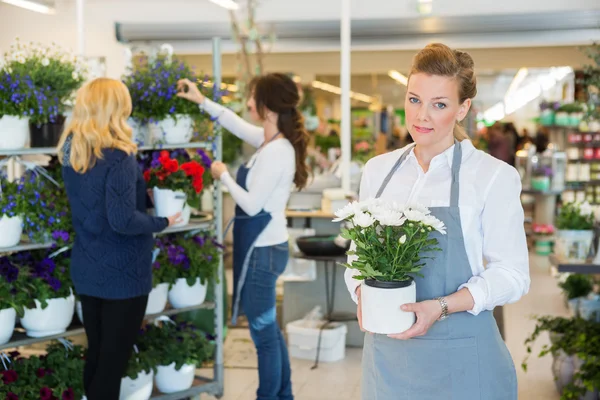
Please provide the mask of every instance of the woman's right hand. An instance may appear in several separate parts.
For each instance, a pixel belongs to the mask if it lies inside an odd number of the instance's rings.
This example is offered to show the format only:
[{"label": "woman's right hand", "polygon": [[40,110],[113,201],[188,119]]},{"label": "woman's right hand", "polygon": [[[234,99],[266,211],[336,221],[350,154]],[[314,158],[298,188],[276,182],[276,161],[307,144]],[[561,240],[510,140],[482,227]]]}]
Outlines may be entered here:
[{"label": "woman's right hand", "polygon": [[181,212],[179,212],[169,217],[168,218],[169,223],[168,226],[170,227],[177,224],[181,223],[183,221]]},{"label": "woman's right hand", "polygon": [[198,104],[201,104],[204,100],[204,95],[200,91],[196,84],[192,82],[188,79],[182,79],[178,81],[177,86],[178,91],[177,96]]}]

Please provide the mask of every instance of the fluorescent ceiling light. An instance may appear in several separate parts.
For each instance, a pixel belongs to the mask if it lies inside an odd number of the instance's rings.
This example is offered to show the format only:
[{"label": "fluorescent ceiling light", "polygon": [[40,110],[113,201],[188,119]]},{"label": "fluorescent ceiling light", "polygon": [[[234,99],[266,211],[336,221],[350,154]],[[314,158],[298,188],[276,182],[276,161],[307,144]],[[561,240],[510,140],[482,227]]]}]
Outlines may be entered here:
[{"label": "fluorescent ceiling light", "polygon": [[239,8],[239,4],[232,0],[208,0],[220,6],[229,10],[238,10]]},{"label": "fluorescent ceiling light", "polygon": [[408,80],[408,79],[406,76],[395,70],[391,70],[388,72],[388,76],[400,83],[406,86],[407,86]]},{"label": "fluorescent ceiling light", "polygon": [[505,95],[505,101],[510,98],[510,97],[519,87],[523,82],[528,74],[528,69],[526,68],[520,68],[514,77]]},{"label": "fluorescent ceiling light", "polygon": [[421,15],[428,15],[432,13],[433,5],[433,0],[418,0],[418,10]]},{"label": "fluorescent ceiling light", "polygon": [[55,14],[55,9],[44,4],[31,0],[1,0],[2,2],[19,7],[32,11],[47,14]]},{"label": "fluorescent ceiling light", "polygon": [[[313,81],[312,84],[313,87],[322,90],[339,95],[343,94],[341,88],[324,82],[318,81]],[[376,100],[373,97],[363,94],[350,91],[350,97],[356,100],[361,101],[367,103],[372,103]]]}]

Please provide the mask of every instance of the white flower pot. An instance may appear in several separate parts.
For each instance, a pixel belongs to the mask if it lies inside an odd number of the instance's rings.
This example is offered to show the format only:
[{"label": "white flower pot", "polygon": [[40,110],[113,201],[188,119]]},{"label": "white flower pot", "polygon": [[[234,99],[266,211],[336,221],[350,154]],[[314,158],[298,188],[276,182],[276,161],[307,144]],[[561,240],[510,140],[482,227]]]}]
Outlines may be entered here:
[{"label": "white flower pot", "polygon": [[149,137],[148,129],[148,125],[143,125],[137,121],[130,117],[127,121],[128,125],[132,128],[132,140],[139,146],[148,145],[149,143],[148,137]]},{"label": "white flower pot", "polygon": [[147,315],[156,314],[162,312],[166,307],[169,289],[169,283],[162,283],[153,288],[149,295],[148,301],[145,314]]},{"label": "white flower pot", "polygon": [[34,300],[36,305],[36,309],[25,309],[24,317],[20,321],[22,326],[26,329],[27,336],[36,338],[59,334],[65,332],[72,321],[75,310],[75,298],[73,294],[66,298],[48,300],[48,307],[42,311],[41,304],[38,300]]},{"label": "white flower pot", "polygon": [[8,217],[7,215],[3,215],[0,219],[0,232],[3,232],[0,236],[0,248],[4,248],[16,246],[20,242],[23,229],[23,220],[22,216]]},{"label": "white flower pot", "polygon": [[174,225],[174,227],[184,226],[188,224],[191,214],[191,210],[189,206],[186,202],[186,196],[184,192],[167,189],[161,189],[154,186],[153,191],[155,211],[156,216],[161,217],[170,217],[179,212],[182,212],[182,222],[178,224]]},{"label": "white flower pot", "polygon": [[582,298],[579,303],[579,312],[581,317],[586,320],[600,322],[600,302],[596,299],[588,299]]},{"label": "white flower pot", "polygon": [[11,338],[12,337],[16,322],[16,311],[12,308],[8,308],[6,309],[0,310],[0,345],[8,343]]},{"label": "white flower pot", "polygon": [[204,302],[207,292],[207,284],[201,284],[200,278],[197,278],[196,283],[192,286],[188,286],[186,279],[182,278],[178,279],[169,292],[169,301],[174,308],[182,308],[200,305]]},{"label": "white flower pot", "polygon": [[408,284],[403,282],[378,282],[374,283],[377,287],[372,286],[366,281],[361,284],[362,325],[366,331],[379,334],[392,334],[401,333],[409,329],[415,322],[415,313],[402,311],[400,307],[404,304],[416,302],[416,283],[412,280],[408,286],[400,287],[396,287],[400,284]]},{"label": "white flower pot", "polygon": [[149,374],[143,371],[138,374],[137,378],[133,380],[128,377],[122,378],[119,400],[147,400],[151,397],[153,389],[153,384],[154,374],[152,370]]},{"label": "white flower pot", "polygon": [[161,393],[175,393],[189,389],[193,383],[195,375],[195,365],[184,364],[179,371],[175,371],[175,363],[173,363],[168,366],[157,366],[158,371],[155,378],[155,382],[158,389]]},{"label": "white flower pot", "polygon": [[567,260],[572,263],[582,263],[586,261],[591,247],[594,236],[594,232],[591,230],[558,230],[557,232],[555,244],[555,253],[562,258]]},{"label": "white flower pot", "polygon": [[30,132],[29,129],[29,117],[24,118],[15,116],[8,116],[6,115],[0,118],[0,149],[20,149],[25,147],[29,139]]},{"label": "white flower pot", "polygon": [[84,324],[83,313],[82,309],[82,305],[81,301],[77,301],[76,304],[76,313],[79,320],[82,324]]},{"label": "white flower pot", "polygon": [[151,137],[156,141],[161,141],[167,144],[178,144],[189,143],[192,137],[193,129],[193,121],[189,116],[181,115],[176,115],[175,118],[170,118],[154,123],[150,123],[148,127]]}]

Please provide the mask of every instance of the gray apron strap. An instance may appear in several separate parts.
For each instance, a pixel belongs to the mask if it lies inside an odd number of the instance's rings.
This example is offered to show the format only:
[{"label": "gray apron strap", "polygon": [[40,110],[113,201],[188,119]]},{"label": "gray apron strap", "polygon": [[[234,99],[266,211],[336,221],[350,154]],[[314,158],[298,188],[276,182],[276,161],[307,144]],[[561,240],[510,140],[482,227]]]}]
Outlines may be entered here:
[{"label": "gray apron strap", "polygon": [[[458,207],[459,201],[459,176],[462,158],[462,148],[460,142],[455,139],[455,145],[453,155],[453,160],[451,173],[452,173],[450,204],[451,207]],[[387,186],[394,174],[400,167],[410,152],[415,146],[413,143],[407,150],[403,152],[383,181],[375,197],[375,198],[379,198]]]}]

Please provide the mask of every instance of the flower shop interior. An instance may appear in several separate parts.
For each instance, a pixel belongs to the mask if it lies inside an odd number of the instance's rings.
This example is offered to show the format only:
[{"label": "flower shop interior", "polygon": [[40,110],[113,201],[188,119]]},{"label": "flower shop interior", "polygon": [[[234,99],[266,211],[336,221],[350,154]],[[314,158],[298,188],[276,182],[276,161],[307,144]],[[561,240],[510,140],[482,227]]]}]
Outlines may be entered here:
[{"label": "flower shop interior", "polygon": [[[265,0],[0,0],[0,399],[83,399],[83,369],[86,345],[81,304],[72,286],[69,259],[74,233],[57,155],[58,138],[70,117],[76,90],[92,78],[107,77],[123,80],[132,96],[133,112],[128,121],[138,146],[138,167],[147,172],[167,161],[189,162],[196,178],[176,207],[183,210],[183,221],[155,237],[153,284],[142,329],[122,383],[120,399],[256,399],[258,361],[246,319],[230,324],[233,290],[232,232],[226,229],[236,206],[229,192],[209,174],[212,161],[223,161],[233,174],[255,151],[196,107],[175,102],[177,78],[196,79],[203,93],[248,120],[245,91],[253,76],[279,71],[293,78],[301,94],[300,110],[310,139],[307,162],[312,173],[306,190],[292,192],[286,210],[291,258],[277,283],[277,320],[285,336],[291,360],[293,393],[298,400],[361,399],[361,364],[364,335],[357,322],[356,307],[343,281],[348,240],[339,241],[343,223],[334,221],[336,212],[357,196],[362,172],[367,160],[411,143],[405,124],[405,98],[412,57],[428,43],[439,42],[468,52],[476,62],[477,94],[463,125],[474,146],[515,167],[520,175],[531,281],[529,292],[517,302],[493,309],[499,330],[513,358],[518,379],[519,400],[600,399],[600,13],[598,0],[544,0],[489,2],[473,0],[370,0],[306,1]],[[154,188],[155,202],[162,189]]]}]

